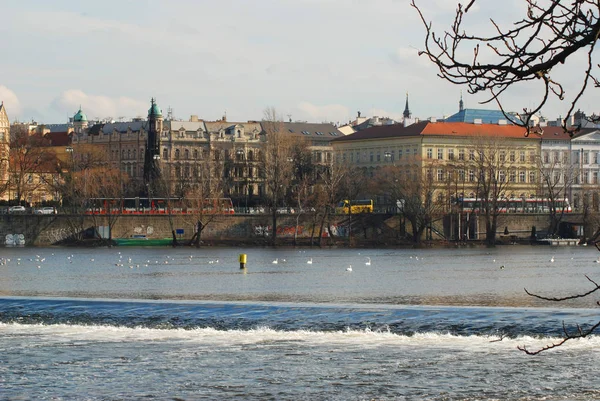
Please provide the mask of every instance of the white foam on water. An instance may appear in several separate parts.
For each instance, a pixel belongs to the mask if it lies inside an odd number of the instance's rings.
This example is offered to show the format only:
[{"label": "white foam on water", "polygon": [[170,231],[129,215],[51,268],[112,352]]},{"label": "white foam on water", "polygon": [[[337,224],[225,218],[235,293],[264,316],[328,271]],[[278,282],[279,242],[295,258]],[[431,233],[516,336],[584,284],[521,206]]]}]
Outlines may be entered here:
[{"label": "white foam on water", "polygon": [[[410,336],[391,333],[390,331],[357,330],[334,331],[330,332],[301,330],[293,331],[280,331],[265,327],[246,330],[218,330],[213,328],[179,329],[133,328],[114,326],[51,324],[36,324],[0,323],[0,336],[20,337],[39,337],[51,342],[75,341],[122,342],[177,341],[221,345],[257,344],[267,342],[300,342],[315,346],[332,344],[354,346],[365,348],[374,348],[382,346],[394,346],[429,347],[455,349],[468,349],[472,352],[488,352],[492,349],[515,349],[519,346],[524,346],[533,350],[561,341],[558,337],[535,338],[528,336],[522,336],[515,338],[502,338],[498,336],[479,335],[461,336],[445,333],[418,333]],[[587,338],[569,341],[559,348],[563,350],[593,349],[600,346],[600,336],[591,336]]]}]

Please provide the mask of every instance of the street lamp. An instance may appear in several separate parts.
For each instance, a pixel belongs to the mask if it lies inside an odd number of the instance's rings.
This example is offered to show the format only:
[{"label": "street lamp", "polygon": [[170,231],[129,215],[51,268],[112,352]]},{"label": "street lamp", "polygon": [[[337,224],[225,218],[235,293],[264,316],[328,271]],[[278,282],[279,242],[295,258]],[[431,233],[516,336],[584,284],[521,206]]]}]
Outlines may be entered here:
[{"label": "street lamp", "polygon": [[245,180],[245,211],[246,215],[249,211],[248,210],[249,184],[248,186],[248,162],[245,151],[242,149],[238,149],[236,152],[237,155],[244,160],[245,168],[245,172],[243,173]]},{"label": "street lamp", "polygon": [[390,151],[386,151],[384,154],[385,161],[389,163],[390,162],[392,157],[391,157],[392,155]]},{"label": "street lamp", "polygon": [[65,151],[70,154],[71,160],[71,167],[73,170],[74,166],[74,148],[71,146],[67,146],[69,147],[66,147]]}]

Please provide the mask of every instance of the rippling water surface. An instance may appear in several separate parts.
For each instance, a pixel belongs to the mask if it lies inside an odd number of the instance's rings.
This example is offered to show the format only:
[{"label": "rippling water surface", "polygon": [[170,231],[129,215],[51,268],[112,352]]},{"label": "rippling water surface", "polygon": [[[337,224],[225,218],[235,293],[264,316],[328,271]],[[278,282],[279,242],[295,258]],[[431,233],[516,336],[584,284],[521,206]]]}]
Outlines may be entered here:
[{"label": "rippling water surface", "polygon": [[[110,249],[6,248],[0,250],[7,263],[0,266],[0,398],[51,399],[362,399],[436,399],[592,400],[600,398],[598,338],[594,337],[569,343],[560,349],[532,357],[517,351],[517,344],[535,348],[556,341],[562,333],[562,324],[590,326],[600,317],[592,298],[552,304],[526,296],[523,288],[553,296],[586,291],[593,287],[584,275],[600,280],[598,252],[591,248],[513,247],[490,249],[382,250],[320,250],[205,248],[201,249],[117,248]],[[239,270],[238,253],[248,253],[248,269]]]}]

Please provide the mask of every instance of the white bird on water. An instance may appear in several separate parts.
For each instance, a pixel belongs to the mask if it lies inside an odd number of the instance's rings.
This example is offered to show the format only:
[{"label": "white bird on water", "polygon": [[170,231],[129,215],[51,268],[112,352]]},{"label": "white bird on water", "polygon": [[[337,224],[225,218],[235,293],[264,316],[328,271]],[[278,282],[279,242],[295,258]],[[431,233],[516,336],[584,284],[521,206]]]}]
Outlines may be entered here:
[{"label": "white bird on water", "polygon": [[350,264],[349,267],[345,268],[347,269],[345,270],[350,272],[353,271],[352,267]]},{"label": "white bird on water", "polygon": [[276,259],[272,261],[272,264],[278,264],[278,258],[276,258]]},{"label": "white bird on water", "polygon": [[313,262],[312,258],[310,258],[307,262],[307,264],[312,264]]},{"label": "white bird on water", "polygon": [[550,261],[552,264],[555,260],[553,255],[550,260]]},{"label": "white bird on water", "polygon": [[365,262],[365,265],[369,266],[371,265],[371,261],[370,257],[365,257],[367,258],[367,262]]}]

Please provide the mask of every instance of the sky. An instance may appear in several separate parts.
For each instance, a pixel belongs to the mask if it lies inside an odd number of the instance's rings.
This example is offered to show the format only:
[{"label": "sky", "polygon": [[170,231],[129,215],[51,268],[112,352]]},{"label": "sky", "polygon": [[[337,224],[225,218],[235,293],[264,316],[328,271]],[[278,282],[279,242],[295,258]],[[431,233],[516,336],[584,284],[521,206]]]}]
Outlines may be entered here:
[{"label": "sky", "polygon": [[[228,121],[262,120],[266,108],[274,108],[282,118],[300,121],[346,123],[357,115],[401,118],[408,92],[413,118],[445,117],[456,112],[462,91],[466,108],[496,109],[495,105],[481,105],[486,95],[468,95],[466,87],[456,86],[436,77],[436,67],[417,53],[424,45],[425,29],[409,0],[122,0],[87,1],[59,0],[3,0],[1,5],[0,42],[0,95],[11,120],[64,123],[81,107],[90,119],[127,119],[146,115],[153,96],[165,115],[170,107],[175,118],[187,120],[192,114],[206,120],[216,120],[226,115]],[[507,25],[522,17],[524,1],[520,0],[479,2],[468,14],[468,26],[484,31],[490,27],[490,15],[500,24]],[[450,27],[456,8],[457,0],[416,0],[437,31]],[[517,111],[533,105],[539,97],[539,88],[532,85],[518,88],[502,100],[507,109]],[[581,82],[571,66],[558,74],[568,94],[575,94]],[[542,113],[552,120],[567,113],[567,104],[552,100]],[[592,89],[578,104],[590,115],[597,109],[597,95]]]}]

